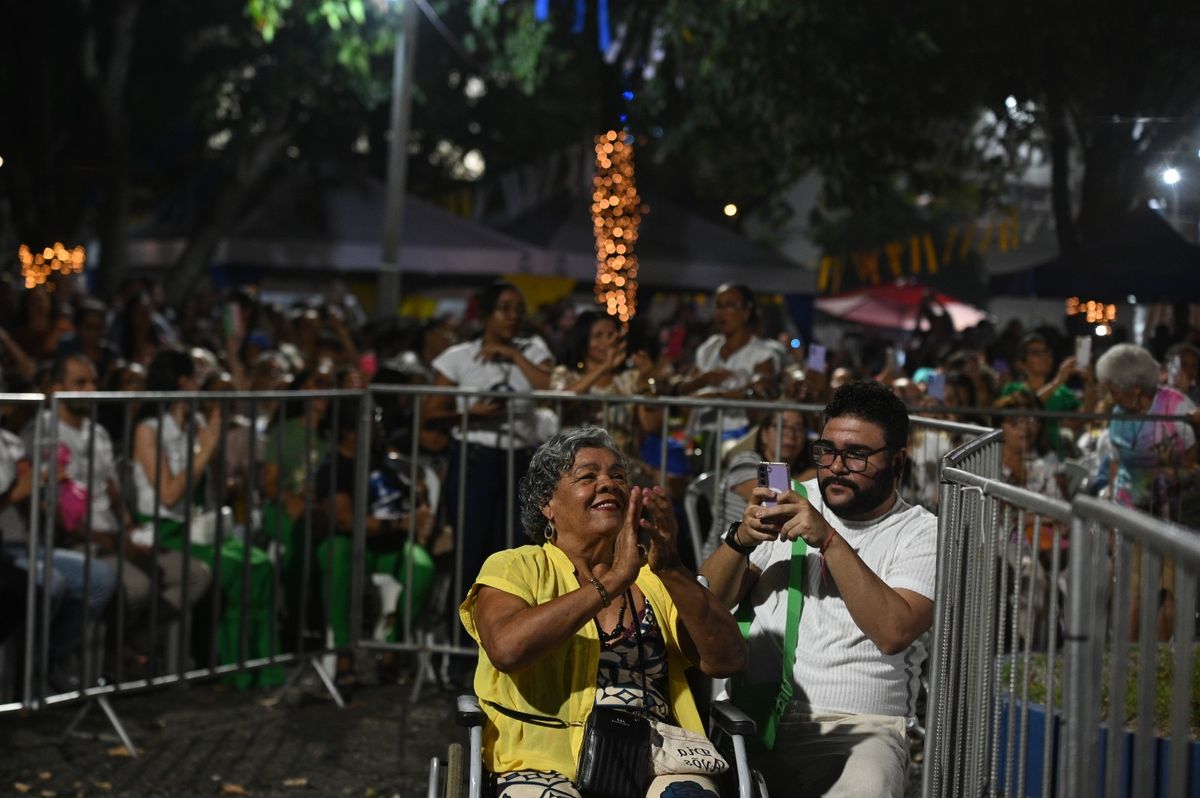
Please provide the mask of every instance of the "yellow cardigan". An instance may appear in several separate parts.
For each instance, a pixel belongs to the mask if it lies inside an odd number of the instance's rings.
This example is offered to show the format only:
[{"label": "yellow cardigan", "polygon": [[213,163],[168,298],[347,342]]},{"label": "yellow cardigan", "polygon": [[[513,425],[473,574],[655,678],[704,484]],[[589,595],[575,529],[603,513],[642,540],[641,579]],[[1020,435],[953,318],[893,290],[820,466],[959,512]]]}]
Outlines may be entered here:
[{"label": "yellow cardigan", "polygon": [[[600,647],[595,624],[587,623],[562,645],[525,670],[510,675],[494,668],[481,646],[474,682],[475,691],[487,719],[483,739],[484,766],[494,774],[524,769],[554,770],[573,780],[583,736],[583,726],[595,703]],[[479,587],[485,585],[518,596],[534,607],[581,587],[568,557],[551,542],[543,546],[529,545],[494,554],[486,561],[460,609],[460,617],[468,633],[478,642],[479,636],[473,618]],[[635,582],[653,608],[662,631],[668,654],[669,699],[676,724],[702,734],[703,726],[684,674],[691,664],[680,650],[676,628],[678,612],[662,581],[644,566]],[[568,728],[549,728],[513,719],[496,711],[488,702],[526,713],[559,718],[571,724]]]}]

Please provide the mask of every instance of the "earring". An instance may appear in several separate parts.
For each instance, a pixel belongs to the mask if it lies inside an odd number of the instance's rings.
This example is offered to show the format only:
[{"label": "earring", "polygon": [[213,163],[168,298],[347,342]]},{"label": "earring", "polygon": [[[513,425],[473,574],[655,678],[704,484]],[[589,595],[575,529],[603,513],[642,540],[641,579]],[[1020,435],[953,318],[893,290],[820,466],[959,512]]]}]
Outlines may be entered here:
[{"label": "earring", "polygon": [[552,522],[548,521],[543,533],[546,542],[552,542],[556,536],[557,532],[554,527]]}]

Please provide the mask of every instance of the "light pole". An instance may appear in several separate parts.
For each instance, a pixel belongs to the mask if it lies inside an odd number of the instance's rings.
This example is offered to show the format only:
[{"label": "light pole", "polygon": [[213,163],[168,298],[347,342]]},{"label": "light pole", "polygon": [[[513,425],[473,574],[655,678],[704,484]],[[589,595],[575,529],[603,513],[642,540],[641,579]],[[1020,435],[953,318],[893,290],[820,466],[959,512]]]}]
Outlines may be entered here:
[{"label": "light pole", "polygon": [[395,315],[400,302],[401,282],[399,255],[404,220],[407,166],[407,148],[411,123],[411,98],[417,39],[417,9],[414,0],[398,0],[404,4],[400,28],[395,37],[394,58],[390,116],[390,137],[387,162],[386,194],[382,240],[382,254],[377,286],[376,305],[376,317]]}]

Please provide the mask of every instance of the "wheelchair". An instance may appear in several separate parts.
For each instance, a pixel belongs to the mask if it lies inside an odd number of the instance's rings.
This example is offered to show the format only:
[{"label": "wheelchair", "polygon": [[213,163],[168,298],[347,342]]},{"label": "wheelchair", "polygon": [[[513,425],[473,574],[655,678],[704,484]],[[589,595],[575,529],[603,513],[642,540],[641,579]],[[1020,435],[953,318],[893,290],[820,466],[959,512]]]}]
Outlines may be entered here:
[{"label": "wheelchair", "polygon": [[[427,798],[492,798],[494,790],[482,767],[482,740],[485,717],[474,695],[459,695],[456,701],[456,723],[468,730],[468,748],[457,742],[450,744],[445,763],[436,756],[430,762]],[[756,723],[745,713],[728,701],[713,701],[710,706],[709,736],[730,762],[730,768],[721,781],[722,797],[733,798],[735,785],[737,798],[769,798],[766,785],[759,773],[749,766],[745,738],[756,733]]]}]

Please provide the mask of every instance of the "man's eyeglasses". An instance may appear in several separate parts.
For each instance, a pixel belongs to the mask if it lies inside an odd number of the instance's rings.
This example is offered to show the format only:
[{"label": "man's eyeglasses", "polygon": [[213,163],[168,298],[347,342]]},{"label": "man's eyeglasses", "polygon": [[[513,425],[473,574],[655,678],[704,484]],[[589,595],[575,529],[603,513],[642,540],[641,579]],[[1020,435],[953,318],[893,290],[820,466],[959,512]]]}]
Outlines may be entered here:
[{"label": "man's eyeglasses", "polygon": [[889,447],[885,446],[871,450],[853,450],[841,449],[825,444],[816,444],[811,447],[813,461],[818,467],[825,468],[832,467],[836,459],[840,456],[846,469],[854,473],[860,473],[865,471],[870,457],[880,452],[887,451]]}]

